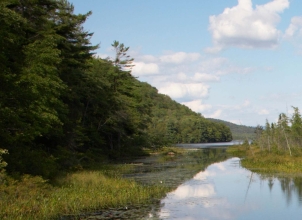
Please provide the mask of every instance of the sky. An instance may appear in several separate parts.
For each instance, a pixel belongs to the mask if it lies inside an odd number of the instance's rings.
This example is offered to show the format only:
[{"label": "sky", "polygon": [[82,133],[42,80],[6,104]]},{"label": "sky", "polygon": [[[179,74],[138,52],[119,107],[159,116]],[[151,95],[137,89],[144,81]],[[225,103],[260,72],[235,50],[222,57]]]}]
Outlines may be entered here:
[{"label": "sky", "polygon": [[111,45],[116,40],[130,48],[128,53],[134,60],[135,66],[131,73],[141,81],[147,82],[158,89],[159,93],[168,95],[173,99],[206,117],[220,119],[248,126],[264,125],[267,119],[270,123],[276,122],[279,113],[287,113],[290,117],[293,111],[292,106],[302,109],[302,0],[213,0],[209,1],[193,0],[187,1],[181,0],[69,0],[75,6],[75,14],[93,12],[84,25],[84,30],[95,33],[90,42],[101,45],[95,52],[100,57],[115,57]]}]

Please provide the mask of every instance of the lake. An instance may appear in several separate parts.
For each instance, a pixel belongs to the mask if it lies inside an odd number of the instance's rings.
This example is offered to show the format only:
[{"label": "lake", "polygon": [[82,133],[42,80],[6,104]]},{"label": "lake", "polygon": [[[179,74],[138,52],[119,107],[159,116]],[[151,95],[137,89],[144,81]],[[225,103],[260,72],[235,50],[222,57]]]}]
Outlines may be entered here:
[{"label": "lake", "polygon": [[243,143],[243,141],[241,140],[232,140],[234,141],[226,142],[210,143],[203,143],[187,144],[176,144],[175,146],[179,147],[188,148],[209,148],[226,147],[235,145],[239,145]]},{"label": "lake", "polygon": [[[229,156],[226,152],[227,147],[237,142],[229,142],[227,143],[203,144],[195,144],[180,146],[189,149],[186,154],[178,157],[163,157],[159,155],[154,155],[150,157],[138,159],[132,163],[137,164],[135,172],[125,175],[125,178],[133,179],[145,185],[163,184],[173,189],[166,196],[160,200],[156,199],[151,204],[142,206],[137,204],[126,209],[117,210],[119,216],[127,216],[127,218],[120,217],[116,219],[136,219],[153,220],[157,219],[170,220],[174,219],[189,220],[220,220],[229,219],[234,220],[271,219],[275,220],[292,219],[300,219],[302,215],[302,176],[287,176],[279,174],[261,175],[241,167],[239,158]],[[107,219],[97,216],[90,216],[86,219]]]},{"label": "lake", "polygon": [[165,198],[161,200],[162,206],[158,215],[158,219],[206,220],[210,219],[214,220],[235,219],[241,220],[270,219],[276,220],[293,219],[300,219],[302,215],[302,203],[301,190],[302,178],[298,177],[294,178],[281,176],[262,176],[240,167],[240,158],[232,158],[223,162],[211,164],[205,171],[199,172],[191,179],[183,183],[175,190],[169,193]]}]

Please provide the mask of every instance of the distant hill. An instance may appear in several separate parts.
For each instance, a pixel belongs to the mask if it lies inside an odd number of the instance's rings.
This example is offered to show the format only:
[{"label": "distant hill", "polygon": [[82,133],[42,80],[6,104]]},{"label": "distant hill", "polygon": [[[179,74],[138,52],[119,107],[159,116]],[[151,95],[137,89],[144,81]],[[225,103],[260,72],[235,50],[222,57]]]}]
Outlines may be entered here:
[{"label": "distant hill", "polygon": [[251,139],[255,139],[256,136],[254,132],[255,131],[255,127],[250,126],[238,125],[233,123],[218,119],[208,118],[207,119],[211,121],[225,124],[226,126],[230,128],[231,132],[232,132],[233,140],[242,139],[247,139],[245,138]]}]

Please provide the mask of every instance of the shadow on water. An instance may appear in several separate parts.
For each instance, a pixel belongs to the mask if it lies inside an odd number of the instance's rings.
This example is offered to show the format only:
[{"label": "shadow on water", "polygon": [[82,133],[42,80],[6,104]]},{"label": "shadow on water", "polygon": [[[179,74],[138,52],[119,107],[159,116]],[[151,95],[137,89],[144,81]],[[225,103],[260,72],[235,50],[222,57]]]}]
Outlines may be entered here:
[{"label": "shadow on water", "polygon": [[[132,173],[123,175],[125,178],[132,179],[146,186],[162,184],[172,190],[177,188],[177,186],[190,179],[197,173],[203,170],[208,166],[213,163],[226,160],[228,157],[226,152],[226,148],[214,148],[212,149],[188,149],[185,153],[173,156],[161,155],[154,155],[147,157],[134,160],[132,163],[135,164],[135,168]],[[161,200],[155,199],[147,205],[131,205],[126,208],[122,207],[119,209],[112,209],[100,210],[96,213],[84,214],[77,219],[160,219],[159,213],[162,207]],[[63,218],[66,219],[76,219],[75,217],[70,216],[70,218]]]},{"label": "shadow on water", "polygon": [[226,145],[216,144],[206,148],[205,144],[199,145],[192,145],[180,146],[187,149],[186,153],[173,156],[161,155],[155,155],[148,157],[138,159],[132,162],[135,166],[134,172],[124,175],[125,178],[132,179],[146,186],[162,184],[172,190],[161,200],[155,199],[146,205],[138,204],[118,209],[112,209],[100,210],[95,213],[82,215],[79,219],[184,219],[196,220],[203,219],[242,219],[246,220],[259,219],[298,219],[302,214],[302,176],[289,176],[273,174],[269,175],[258,174],[245,169],[241,167],[239,158],[231,158],[226,152],[226,148],[232,144]]},{"label": "shadow on water", "polygon": [[228,158],[226,151],[226,148],[215,148],[211,149],[208,148],[204,149],[194,149],[188,150],[185,154],[174,157],[169,157],[161,155],[154,156],[146,158],[139,159],[133,162],[141,165],[136,167],[135,171],[131,174],[124,175],[124,177],[133,179],[145,185],[163,184],[169,187],[174,188],[186,180],[190,179],[198,172],[205,169],[209,165],[213,163],[225,160]]}]

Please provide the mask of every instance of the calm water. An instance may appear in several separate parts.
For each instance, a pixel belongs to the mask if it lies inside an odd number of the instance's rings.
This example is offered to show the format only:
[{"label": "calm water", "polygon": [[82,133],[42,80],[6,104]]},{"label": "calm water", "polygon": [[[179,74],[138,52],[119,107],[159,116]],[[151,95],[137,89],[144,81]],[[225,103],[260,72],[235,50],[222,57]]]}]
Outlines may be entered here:
[{"label": "calm water", "polygon": [[[155,220],[161,219],[166,220],[224,220],[228,219],[233,220],[281,220],[302,219],[302,176],[283,176],[276,174],[269,176],[260,175],[252,172],[241,167],[239,158],[230,158],[226,152],[226,147],[239,142],[230,142],[228,143],[204,144],[194,144],[181,146],[187,148],[191,148],[188,153],[182,156],[169,158],[158,155],[139,159],[133,162],[136,168],[133,173],[125,175],[125,178],[133,179],[145,185],[163,184],[174,189],[164,199],[154,201],[152,204],[143,206],[139,204],[127,208],[104,210],[100,210],[94,214],[85,214],[80,219],[132,219]],[[107,217],[114,214],[114,218]]]},{"label": "calm water", "polygon": [[244,220],[267,219],[277,220],[292,219],[302,219],[302,207],[301,203],[302,193],[302,177],[297,177],[293,178],[289,177],[264,177],[240,167],[240,158],[232,158],[223,162],[211,164],[205,171],[199,172],[191,179],[178,186],[177,189],[170,193],[161,201],[162,205],[158,215],[159,219],[205,220],[244,219]]},{"label": "calm water", "polygon": [[243,141],[241,140],[234,140],[230,142],[226,142],[210,143],[204,143],[188,144],[176,144],[176,146],[186,148],[213,148],[222,147],[226,147],[234,145],[239,145],[243,143]]}]

